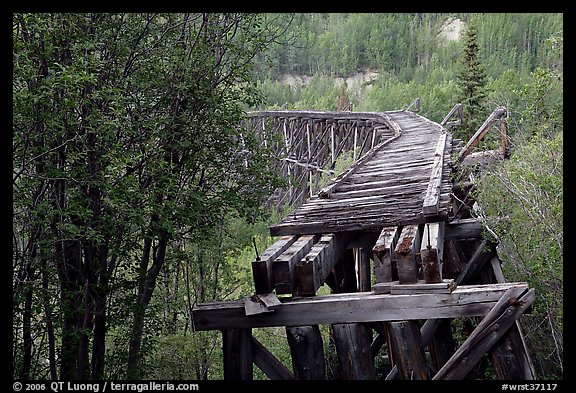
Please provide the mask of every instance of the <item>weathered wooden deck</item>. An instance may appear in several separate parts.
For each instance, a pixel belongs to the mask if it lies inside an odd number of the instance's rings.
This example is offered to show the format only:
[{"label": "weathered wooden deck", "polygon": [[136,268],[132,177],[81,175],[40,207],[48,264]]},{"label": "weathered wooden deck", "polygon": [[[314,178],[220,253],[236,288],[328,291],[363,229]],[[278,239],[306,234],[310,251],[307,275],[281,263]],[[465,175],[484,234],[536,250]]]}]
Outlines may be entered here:
[{"label": "weathered wooden deck", "polygon": [[[375,357],[385,349],[390,366],[386,379],[464,379],[489,352],[497,378],[509,380],[532,380],[536,375],[517,320],[535,301],[535,293],[526,283],[506,283],[493,240],[482,238],[483,226],[469,214],[474,202],[469,196],[470,181],[452,185],[453,165],[463,164],[469,154],[493,125],[499,123],[502,136],[504,158],[507,154],[505,108],[497,108],[463,148],[443,126],[407,110],[371,113],[300,111],[270,111],[251,114],[250,123],[263,131],[282,136],[276,146],[282,173],[295,180],[287,190],[280,190],[278,200],[302,205],[280,223],[269,228],[272,235],[282,236],[252,262],[255,293],[237,301],[211,302],[194,306],[191,313],[193,331],[222,330],[224,379],[252,379],[254,364],[272,379],[326,379],[326,364],[319,324],[330,324],[342,379],[376,379]],[[252,328],[286,326],[286,337],[292,359],[293,371],[286,367],[252,335]],[[358,148],[355,163],[312,197],[313,181],[334,164],[341,152]],[[476,319],[479,323],[469,337],[456,349],[451,320],[464,317]],[[330,288],[330,295],[317,295],[324,283]],[[459,107],[459,103],[443,121],[443,125]]]},{"label": "weathered wooden deck", "polygon": [[381,142],[370,150],[351,168],[322,190],[320,194],[312,197],[279,224],[271,226],[270,231],[273,236],[280,235],[317,234],[412,224],[419,224],[432,221],[446,220],[450,209],[452,138],[442,126],[412,112],[406,111],[395,111],[378,114],[393,132],[382,135]]}]

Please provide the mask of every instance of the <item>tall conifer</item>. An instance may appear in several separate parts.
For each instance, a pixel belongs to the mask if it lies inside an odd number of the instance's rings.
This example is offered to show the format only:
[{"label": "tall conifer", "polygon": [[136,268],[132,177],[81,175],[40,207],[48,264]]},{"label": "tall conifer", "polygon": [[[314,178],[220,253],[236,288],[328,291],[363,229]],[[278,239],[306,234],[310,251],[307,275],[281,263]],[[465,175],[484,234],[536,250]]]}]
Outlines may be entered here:
[{"label": "tall conifer", "polygon": [[486,95],[485,87],[486,85],[486,71],[478,56],[477,29],[469,23],[466,35],[466,44],[462,61],[462,67],[461,71],[458,75],[458,84],[460,89],[459,96],[459,100],[463,105],[465,123],[459,136],[468,140],[483,122],[483,113],[482,108]]}]

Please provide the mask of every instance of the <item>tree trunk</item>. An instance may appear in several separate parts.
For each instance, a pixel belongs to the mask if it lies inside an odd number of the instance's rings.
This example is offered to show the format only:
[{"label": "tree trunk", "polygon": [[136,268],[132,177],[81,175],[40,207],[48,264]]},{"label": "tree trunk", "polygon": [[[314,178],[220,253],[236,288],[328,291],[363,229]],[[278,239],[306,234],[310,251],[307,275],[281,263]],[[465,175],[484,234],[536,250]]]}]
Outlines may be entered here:
[{"label": "tree trunk", "polygon": [[72,380],[76,378],[77,361],[79,347],[78,310],[82,310],[82,288],[78,281],[81,264],[81,252],[79,243],[72,241],[60,241],[56,243],[56,255],[60,256],[57,265],[61,291],[61,306],[63,323],[61,337],[61,351],[60,378],[63,380]]},{"label": "tree trunk", "polygon": [[56,362],[55,337],[52,314],[52,310],[50,304],[50,297],[48,287],[49,279],[48,281],[47,263],[46,258],[41,258],[42,278],[42,287],[44,291],[43,302],[48,339],[49,353],[50,380],[57,380],[58,378]]},{"label": "tree trunk", "polygon": [[[23,326],[22,330],[23,342],[23,347],[24,351],[22,365],[20,372],[20,379],[25,380],[30,380],[30,374],[32,355],[32,343],[33,343],[31,331],[31,319],[32,297],[32,288],[30,283],[24,286],[26,292],[23,316]],[[30,275],[30,267],[29,264],[26,268],[27,274],[26,272],[27,283],[33,278]]]},{"label": "tree trunk", "polygon": [[[150,269],[146,271],[148,260],[143,257],[142,261],[140,275],[145,274],[139,281],[144,284],[140,286],[137,301],[134,312],[128,356],[127,375],[127,379],[138,379],[140,375],[141,348],[144,329],[144,325],[145,313],[151,299],[159,272],[164,263],[168,241],[167,234],[163,232],[153,256],[153,263]],[[144,250],[145,255],[149,258],[151,239],[147,239],[148,244],[148,248]]]}]

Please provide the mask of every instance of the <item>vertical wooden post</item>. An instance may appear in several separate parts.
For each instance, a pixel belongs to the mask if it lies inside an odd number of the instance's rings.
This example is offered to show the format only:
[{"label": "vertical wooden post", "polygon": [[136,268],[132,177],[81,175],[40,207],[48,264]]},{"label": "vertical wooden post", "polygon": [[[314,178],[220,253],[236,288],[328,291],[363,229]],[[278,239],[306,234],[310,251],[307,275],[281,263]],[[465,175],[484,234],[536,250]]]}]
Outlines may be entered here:
[{"label": "vertical wooden post", "polygon": [[404,227],[401,234],[395,249],[395,257],[397,265],[399,280],[400,284],[413,284],[418,282],[417,268],[416,263],[416,256],[414,251],[416,246],[417,240],[418,227],[413,225],[409,225]]},{"label": "vertical wooden post", "polygon": [[357,292],[358,288],[357,283],[357,277],[355,267],[355,261],[353,251],[353,249],[346,249],[344,252],[344,258],[339,265],[341,265],[341,272],[340,276],[342,281],[341,284],[341,293]]},{"label": "vertical wooden post", "polygon": [[357,146],[358,128],[356,125],[354,128],[354,138],[353,155],[353,160],[356,161],[357,156],[357,152],[356,150]]},{"label": "vertical wooden post", "polygon": [[[286,124],[287,120],[288,119],[284,118],[283,123],[284,141],[285,139],[286,157],[290,159],[291,145],[291,140],[288,135],[287,130]],[[287,174],[289,185],[289,195],[290,199],[292,197],[293,189],[291,170],[292,164],[289,162],[287,162]]]},{"label": "vertical wooden post", "polygon": [[[507,332],[492,348],[489,352],[491,361],[494,367],[496,375],[499,380],[532,380],[536,379],[536,373],[518,321],[515,322]],[[500,263],[491,263],[485,265],[480,275],[480,281],[484,284],[488,284],[498,282],[504,282]]]},{"label": "vertical wooden post", "polygon": [[332,325],[333,331],[333,335],[336,348],[342,377],[348,380],[371,380],[375,379],[376,373],[373,359],[370,347],[370,328],[363,324],[359,323],[351,324],[336,324]]},{"label": "vertical wooden post", "polygon": [[428,346],[434,368],[438,370],[448,361],[455,351],[456,345],[452,335],[451,324],[451,319],[440,319],[438,323],[436,330]]},{"label": "vertical wooden post", "polygon": [[224,380],[253,380],[253,362],[252,339],[252,334],[251,329],[236,329],[234,330],[223,330],[223,348],[224,370]]},{"label": "vertical wooden post", "polygon": [[359,254],[358,265],[358,276],[359,292],[367,292],[371,291],[371,284],[370,263],[370,259],[372,252],[372,250],[368,248],[362,248],[358,250]]},{"label": "vertical wooden post", "polygon": [[336,160],[335,151],[335,133],[334,124],[331,124],[331,148],[332,166]]},{"label": "vertical wooden post", "polygon": [[266,148],[267,148],[267,136],[265,130],[266,130],[265,125],[265,119],[263,116],[262,121],[262,131],[263,143]]},{"label": "vertical wooden post", "polygon": [[444,241],[444,222],[434,223],[425,224],[420,251],[422,261],[422,265],[424,273],[424,279],[426,283],[438,283],[442,282],[443,245]]},{"label": "vertical wooden post", "polygon": [[294,371],[297,379],[304,380],[326,380],[326,366],[323,348],[323,343],[321,334],[318,325],[306,326],[286,327],[287,337],[292,359]]},{"label": "vertical wooden post", "polygon": [[[340,375],[345,379],[375,379],[375,369],[370,347],[371,341],[371,330],[362,324],[354,323],[352,324],[333,324],[331,330],[334,343],[338,355]],[[333,292],[340,293],[356,292],[358,290],[355,263],[355,259],[353,249],[345,249],[342,261],[336,265],[334,271],[336,284]],[[368,260],[368,271],[369,269],[369,258]]]},{"label": "vertical wooden post", "polygon": [[394,256],[394,251],[402,229],[401,227],[384,227],[373,248],[374,272],[378,283],[393,282],[392,263]]},{"label": "vertical wooden post", "polygon": [[389,326],[391,334],[391,344],[394,360],[398,368],[401,379],[408,380],[425,380],[430,378],[428,367],[425,356],[420,331],[415,321],[403,321],[401,322],[390,322]]}]

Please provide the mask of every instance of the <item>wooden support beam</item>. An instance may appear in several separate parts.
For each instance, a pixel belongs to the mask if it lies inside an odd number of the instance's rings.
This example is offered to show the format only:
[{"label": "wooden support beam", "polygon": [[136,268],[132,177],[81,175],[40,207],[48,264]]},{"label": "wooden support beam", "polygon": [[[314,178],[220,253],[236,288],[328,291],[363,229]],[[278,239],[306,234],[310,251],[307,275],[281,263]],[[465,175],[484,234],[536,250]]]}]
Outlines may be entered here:
[{"label": "wooden support beam", "polygon": [[272,263],[276,258],[290,247],[298,238],[298,236],[293,236],[283,236],[265,251],[259,259],[252,262],[252,270],[256,294],[263,294],[272,292],[274,289],[274,277],[272,269]]},{"label": "wooden support beam", "polygon": [[318,325],[312,325],[310,326],[300,326],[286,327],[286,331],[292,359],[295,374],[298,380],[326,380],[326,365],[323,348],[323,340]]},{"label": "wooden support beam", "polygon": [[252,339],[251,328],[243,328],[241,329],[222,330],[223,340],[224,380],[253,380],[253,362]]},{"label": "wooden support beam", "polygon": [[392,263],[394,256],[394,251],[402,229],[402,227],[384,227],[382,230],[373,248],[374,272],[378,283],[393,282]]},{"label": "wooden support beam", "polygon": [[303,235],[273,261],[272,265],[276,294],[292,294],[295,281],[295,264],[300,261],[302,257],[308,253],[320,236],[315,235]]},{"label": "wooden support beam", "polygon": [[418,282],[413,284],[401,284],[397,281],[382,283],[377,283],[372,286],[372,292],[376,294],[382,294],[389,293],[395,295],[406,295],[420,293],[451,293],[456,287],[455,281],[452,279],[445,279],[439,283],[427,283],[423,280],[418,280]]},{"label": "wooden support beam", "polygon": [[268,350],[254,337],[252,337],[253,363],[259,368],[272,380],[294,380],[295,378],[294,374]]},{"label": "wooden support beam", "polygon": [[434,155],[435,157],[431,172],[427,190],[423,203],[422,212],[425,216],[434,216],[438,214],[438,210],[440,198],[444,163],[444,153],[447,135],[444,131],[440,136],[437,143]]},{"label": "wooden support beam", "polygon": [[416,321],[402,321],[400,322],[390,322],[389,326],[391,334],[391,344],[394,361],[396,365],[401,379],[406,380],[426,380],[430,378],[420,331]]},{"label": "wooden support beam", "polygon": [[486,134],[495,121],[506,115],[506,108],[502,107],[499,107],[494,110],[462,149],[459,153],[454,163],[460,163],[467,155],[473,151],[480,141]]},{"label": "wooden support beam", "polygon": [[438,223],[425,224],[420,251],[424,276],[425,283],[442,283],[442,277],[443,254],[444,238],[444,222],[440,222]]},{"label": "wooden support beam", "polygon": [[296,281],[294,285],[294,296],[310,296],[315,295],[317,290],[323,285],[326,279],[331,273],[336,264],[341,261],[350,238],[348,234],[342,233],[323,235],[318,242],[311,249],[297,264],[295,268]]},{"label": "wooden support beam", "polygon": [[[269,226],[271,236],[302,234],[329,233],[337,232],[365,230],[375,228],[380,228],[393,225],[402,225],[419,224],[427,222],[420,212],[413,215],[401,217],[386,216],[382,216],[380,209],[385,206],[391,206],[384,203],[379,205],[374,205],[370,207],[371,210],[364,211],[360,210],[359,214],[362,214],[362,217],[352,215],[351,217],[341,217],[342,221],[336,223],[332,221],[325,220],[321,217],[309,222],[287,222]],[[447,213],[438,216],[439,221],[447,219]],[[401,205],[401,202],[396,203]]]},{"label": "wooden support beam", "polygon": [[487,262],[493,257],[494,253],[491,244],[486,240],[482,240],[482,241],[464,268],[455,280],[457,285],[459,285],[462,283],[470,283],[473,278],[480,272],[486,262]]},{"label": "wooden support beam", "polygon": [[468,218],[466,219],[455,220],[445,224],[445,240],[467,239],[470,238],[482,238],[483,227],[481,223],[475,218]]},{"label": "wooden support beam", "polygon": [[[420,329],[421,339],[422,337],[422,343],[424,347],[428,346],[432,341],[434,335],[444,320],[445,319],[440,319],[432,318],[428,319]],[[398,375],[398,368],[395,364],[389,373],[386,378],[386,380],[392,380],[397,379]],[[389,323],[385,321],[384,326],[389,330]],[[388,333],[388,338],[390,335]]]},{"label": "wooden support beam", "polygon": [[197,305],[192,309],[193,331],[218,330],[264,327],[367,322],[392,321],[417,319],[456,318],[486,315],[508,288],[528,288],[527,283],[506,283],[504,284],[476,285],[460,285],[451,294],[432,293],[405,295],[375,294],[368,292],[346,293],[297,298],[280,298],[282,305],[273,312],[246,317],[243,301],[213,302]]},{"label": "wooden support beam", "polygon": [[371,248],[375,245],[380,233],[380,229],[375,230],[361,231],[350,233],[350,240],[348,244],[347,248]]},{"label": "wooden support beam", "polygon": [[370,338],[371,329],[365,325],[358,323],[350,324],[332,324],[333,334],[341,372],[343,379],[350,380],[375,380],[376,374],[373,356],[371,355]]},{"label": "wooden support beam", "polygon": [[456,348],[456,344],[452,335],[451,320],[449,319],[440,319],[433,335],[428,345],[433,367],[437,370],[441,369],[454,353]]},{"label": "wooden support beam", "polygon": [[535,300],[535,294],[533,289],[523,288],[510,288],[506,292],[479,324],[472,333],[458,349],[450,359],[437,373],[433,378],[434,380],[447,379],[452,380],[463,379],[493,346],[508,330],[517,320],[522,314]]},{"label": "wooden support beam", "polygon": [[338,263],[335,265],[331,275],[333,277],[331,289],[332,289],[333,293],[346,293],[357,292],[358,289],[357,284],[357,278],[355,264],[354,253],[353,249],[345,248],[341,253],[341,257]]},{"label": "wooden support beam", "polygon": [[533,364],[518,320],[510,328],[506,334],[494,345],[490,351],[490,357],[498,380],[533,380],[537,379]]},{"label": "wooden support beam", "polygon": [[[489,353],[498,380],[532,380],[536,379],[536,373],[518,320],[510,328],[506,334],[493,346]],[[497,257],[492,257],[490,265],[485,266],[483,271],[489,270],[495,282],[503,283],[506,281],[502,271],[500,261]],[[483,279],[484,283],[494,282]]]},{"label": "wooden support beam", "polygon": [[448,120],[457,112],[459,113],[460,119],[460,124],[462,120],[462,115],[461,117],[462,111],[462,105],[461,103],[457,103],[449,112],[441,122],[440,125],[445,126],[443,125],[447,125]]},{"label": "wooden support beam", "polygon": [[416,250],[418,246],[416,239],[417,239],[418,227],[413,225],[408,225],[403,228],[394,252],[398,271],[398,276],[400,284],[410,284],[419,282],[418,281],[416,259]]}]

